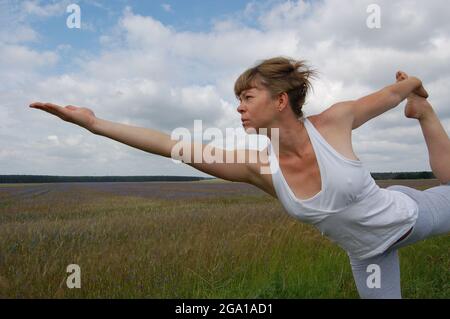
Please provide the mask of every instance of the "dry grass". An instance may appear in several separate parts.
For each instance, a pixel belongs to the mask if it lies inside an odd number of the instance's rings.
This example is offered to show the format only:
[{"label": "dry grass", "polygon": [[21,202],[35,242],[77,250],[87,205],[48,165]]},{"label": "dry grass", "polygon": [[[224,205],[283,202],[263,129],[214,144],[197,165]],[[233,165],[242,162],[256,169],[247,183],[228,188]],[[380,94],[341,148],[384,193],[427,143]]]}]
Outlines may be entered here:
[{"label": "dry grass", "polygon": [[[60,193],[53,189],[36,197],[17,198],[0,203],[0,297],[11,298],[264,298],[358,298],[345,252],[320,235],[313,227],[299,223],[288,216],[276,200],[263,193],[241,190],[242,194],[211,198],[181,199],[160,199],[129,195],[121,196],[77,186],[76,191],[58,186]],[[406,298],[450,298],[449,273],[448,237],[437,237],[401,250],[403,293]],[[82,289],[67,289],[66,284],[66,266],[73,263],[81,266]]]}]

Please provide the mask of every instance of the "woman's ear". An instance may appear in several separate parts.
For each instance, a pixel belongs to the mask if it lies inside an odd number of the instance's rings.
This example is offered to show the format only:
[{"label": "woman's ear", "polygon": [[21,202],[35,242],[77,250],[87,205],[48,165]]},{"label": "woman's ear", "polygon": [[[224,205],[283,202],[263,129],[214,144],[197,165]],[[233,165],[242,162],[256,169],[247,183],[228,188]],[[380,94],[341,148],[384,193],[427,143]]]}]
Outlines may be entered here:
[{"label": "woman's ear", "polygon": [[283,92],[279,94],[278,97],[277,109],[280,111],[281,111],[286,107],[288,106],[289,102],[289,98],[287,93],[285,92]]}]

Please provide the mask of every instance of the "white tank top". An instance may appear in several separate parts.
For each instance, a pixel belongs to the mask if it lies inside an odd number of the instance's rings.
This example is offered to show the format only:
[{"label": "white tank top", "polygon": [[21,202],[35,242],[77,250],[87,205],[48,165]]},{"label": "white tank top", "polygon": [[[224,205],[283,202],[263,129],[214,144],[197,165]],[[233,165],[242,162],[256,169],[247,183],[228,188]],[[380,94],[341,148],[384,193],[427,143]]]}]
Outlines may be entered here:
[{"label": "white tank top", "polygon": [[402,192],[380,188],[376,183],[361,161],[349,159],[336,151],[320,134],[307,117],[302,119],[314,150],[319,166],[322,184],[322,190],[311,198],[304,200],[298,199],[288,185],[279,166],[277,157],[269,140],[268,154],[273,183],[277,196],[287,213],[300,220],[315,226],[326,236],[345,250],[350,257],[364,259],[384,252],[413,226],[418,216],[418,205],[414,200]]}]

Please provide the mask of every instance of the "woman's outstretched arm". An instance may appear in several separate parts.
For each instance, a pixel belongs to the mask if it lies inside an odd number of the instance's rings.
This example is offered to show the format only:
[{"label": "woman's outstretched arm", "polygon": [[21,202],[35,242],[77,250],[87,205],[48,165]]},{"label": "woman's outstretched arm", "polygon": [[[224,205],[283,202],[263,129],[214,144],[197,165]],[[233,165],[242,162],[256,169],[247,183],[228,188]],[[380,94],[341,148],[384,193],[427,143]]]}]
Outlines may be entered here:
[{"label": "woman's outstretched arm", "polygon": [[147,152],[166,157],[171,157],[171,151],[173,146],[178,142],[170,139],[170,136],[162,132],[152,129],[133,126],[114,122],[98,118],[94,121],[90,130],[92,133],[113,139],[117,141],[130,146]]},{"label": "woman's outstretched arm", "polygon": [[[256,150],[226,150],[205,145],[201,143],[188,142],[181,144],[176,140],[172,140],[169,135],[153,129],[137,127],[105,120],[96,117],[93,111],[87,108],[82,108],[74,106],[70,106],[62,107],[54,104],[37,102],[31,104],[30,107],[43,110],[56,116],[65,121],[73,123],[82,127],[95,134],[107,137],[141,150],[166,157],[172,158],[172,150],[178,143],[178,149],[177,154],[182,155],[182,161],[187,164],[199,170],[211,175],[227,180],[237,182],[247,182],[259,187],[260,181],[259,174],[260,164],[259,160],[260,153]],[[204,154],[205,147],[209,147],[210,153],[222,152],[224,161],[208,163],[204,161],[195,161],[194,155],[196,151]],[[238,157],[247,159],[244,163],[236,161]],[[251,158],[258,159],[257,163],[247,161]],[[231,162],[225,160],[231,158],[235,159]]]},{"label": "woman's outstretched arm", "polygon": [[[340,123],[339,125],[343,127],[349,127],[353,130],[359,127],[368,121],[386,112],[400,104],[403,100],[407,98],[409,94],[414,93],[422,97],[427,98],[428,94],[424,88],[421,80],[416,77],[409,77],[408,79],[389,85],[373,93],[355,100],[340,102],[333,105],[323,112],[330,118],[333,118],[335,122]],[[400,70],[396,75],[397,79],[404,73]]]},{"label": "woman's outstretched arm", "polygon": [[[376,92],[353,101],[352,105],[353,125],[353,130],[371,119],[378,116],[395,107],[408,97],[413,92],[422,97],[427,98],[428,94],[424,88],[421,80],[416,77],[410,77],[406,80],[402,81],[398,81],[395,83],[387,86]],[[396,75],[397,79],[404,72],[400,71]]]}]

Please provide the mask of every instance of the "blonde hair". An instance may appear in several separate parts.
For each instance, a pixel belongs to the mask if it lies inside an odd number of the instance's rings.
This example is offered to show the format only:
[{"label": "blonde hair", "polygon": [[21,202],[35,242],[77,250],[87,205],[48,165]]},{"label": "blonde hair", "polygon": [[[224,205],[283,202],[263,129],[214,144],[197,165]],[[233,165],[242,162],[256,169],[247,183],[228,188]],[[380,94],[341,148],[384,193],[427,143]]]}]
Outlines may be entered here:
[{"label": "blonde hair", "polygon": [[306,96],[312,87],[310,79],[316,77],[318,71],[310,69],[307,65],[305,60],[295,60],[290,58],[280,57],[276,57],[264,60],[255,66],[248,69],[239,76],[235,83],[234,90],[235,94],[238,98],[243,91],[256,87],[260,84],[269,90],[273,99],[285,91],[288,94],[290,106],[295,114],[299,117],[303,117],[303,113],[302,108],[305,103]]}]

